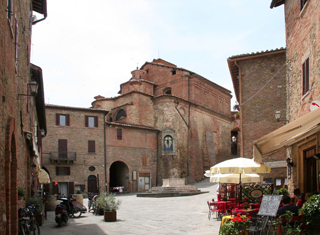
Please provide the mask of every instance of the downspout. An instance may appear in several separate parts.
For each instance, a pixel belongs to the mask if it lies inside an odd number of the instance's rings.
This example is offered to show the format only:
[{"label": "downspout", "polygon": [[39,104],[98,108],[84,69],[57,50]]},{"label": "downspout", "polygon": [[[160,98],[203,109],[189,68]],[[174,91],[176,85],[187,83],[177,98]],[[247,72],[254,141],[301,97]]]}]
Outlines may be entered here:
[{"label": "downspout", "polygon": [[190,113],[191,109],[190,98],[190,76],[188,76],[188,100],[189,104],[188,117],[188,122],[189,124],[187,125],[188,129],[187,147],[187,149],[187,176],[189,176],[189,160],[190,154],[189,150],[190,128],[190,115],[191,117]]},{"label": "downspout", "polygon": [[37,20],[32,22],[32,25],[38,24],[37,23],[42,21],[46,19],[47,17],[47,4],[46,0],[42,0],[42,8],[44,9],[42,9],[44,13],[43,16],[44,14],[44,18]]},{"label": "downspout", "polygon": [[238,67],[239,71],[238,75],[239,83],[239,101],[240,117],[240,121],[241,143],[241,152],[240,157],[244,157],[244,148],[243,131],[243,108],[241,107],[242,105],[242,88],[241,69],[238,64],[236,60],[235,62],[235,65]]},{"label": "downspout", "polygon": [[104,170],[105,178],[104,176],[105,180],[105,192],[109,193],[109,191],[107,185],[107,160],[106,145],[106,127],[105,118],[108,113],[108,112],[107,110],[104,114],[104,118],[103,122],[104,126]]}]

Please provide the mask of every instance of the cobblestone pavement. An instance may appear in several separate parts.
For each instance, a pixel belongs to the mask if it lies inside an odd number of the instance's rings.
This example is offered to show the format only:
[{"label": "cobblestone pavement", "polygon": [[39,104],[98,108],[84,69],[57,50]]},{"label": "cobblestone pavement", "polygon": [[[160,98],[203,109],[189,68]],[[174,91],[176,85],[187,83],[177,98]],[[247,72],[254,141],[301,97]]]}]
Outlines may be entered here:
[{"label": "cobblestone pavement", "polygon": [[[59,228],[55,222],[53,210],[48,212],[48,218],[40,228],[42,235],[51,234],[58,234],[68,235],[72,234],[83,235],[91,235],[106,234],[110,235],[117,234],[124,235],[137,234],[141,235],[146,234],[150,235],[163,234],[169,235],[180,234],[187,234],[194,235],[199,234],[203,235],[212,234],[218,234],[221,221],[215,219],[215,217],[208,221],[208,210],[207,201],[216,198],[216,192],[217,184],[211,184],[207,179],[194,185],[202,191],[208,191],[210,192],[192,196],[155,198],[136,197],[136,194],[121,194],[116,197],[122,201],[121,207],[117,212],[117,222],[103,222],[103,216],[96,216],[91,213],[85,213],[79,218],[70,218],[67,224],[60,227]],[[84,205],[87,206],[87,199],[84,199]]]}]

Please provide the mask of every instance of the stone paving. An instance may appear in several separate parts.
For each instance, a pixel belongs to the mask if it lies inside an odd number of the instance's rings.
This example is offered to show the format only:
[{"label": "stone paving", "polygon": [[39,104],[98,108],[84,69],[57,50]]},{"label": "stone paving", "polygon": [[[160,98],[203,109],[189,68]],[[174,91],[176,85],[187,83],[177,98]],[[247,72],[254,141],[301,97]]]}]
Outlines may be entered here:
[{"label": "stone paving", "polygon": [[[208,191],[210,192],[192,196],[154,198],[140,197],[136,197],[136,194],[120,194],[116,197],[122,201],[121,207],[117,212],[117,222],[103,222],[103,216],[97,216],[90,213],[85,213],[79,218],[70,218],[67,224],[60,227],[59,228],[55,222],[53,210],[48,212],[48,218],[40,228],[42,235],[48,234],[67,235],[73,234],[82,235],[91,235],[106,234],[111,235],[115,234],[126,235],[137,234],[141,235],[146,234],[150,235],[163,234],[169,235],[180,234],[188,234],[192,235],[199,234],[203,235],[212,234],[218,234],[221,221],[216,220],[215,217],[208,221],[208,210],[207,201],[216,198],[216,192],[217,184],[209,183],[209,178],[194,185],[202,191]],[[84,205],[87,206],[87,199],[84,199]]]}]

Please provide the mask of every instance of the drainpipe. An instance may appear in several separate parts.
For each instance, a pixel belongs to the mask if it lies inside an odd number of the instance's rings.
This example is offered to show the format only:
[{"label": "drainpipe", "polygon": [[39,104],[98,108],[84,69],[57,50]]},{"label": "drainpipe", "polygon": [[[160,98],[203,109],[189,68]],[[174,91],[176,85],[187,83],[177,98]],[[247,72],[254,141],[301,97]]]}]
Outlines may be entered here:
[{"label": "drainpipe", "polygon": [[107,110],[104,114],[104,118],[103,122],[104,126],[104,170],[105,178],[104,176],[105,180],[105,190],[108,194],[109,192],[107,185],[107,160],[106,145],[106,127],[105,118],[108,113],[108,112]]},{"label": "drainpipe", "polygon": [[235,62],[235,65],[238,67],[239,71],[239,78],[238,76],[239,82],[239,99],[240,115],[240,122],[241,144],[241,150],[240,157],[244,157],[244,147],[243,130],[243,107],[241,106],[242,104],[242,84],[241,73],[241,69],[238,64],[236,60]]}]

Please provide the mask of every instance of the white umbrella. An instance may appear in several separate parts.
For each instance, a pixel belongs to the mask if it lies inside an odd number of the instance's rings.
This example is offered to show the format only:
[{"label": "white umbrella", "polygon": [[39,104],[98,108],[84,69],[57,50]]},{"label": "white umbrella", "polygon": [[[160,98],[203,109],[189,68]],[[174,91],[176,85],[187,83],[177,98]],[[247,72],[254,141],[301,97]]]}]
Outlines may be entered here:
[{"label": "white umbrella", "polygon": [[[210,177],[210,182],[215,183],[219,182],[220,183],[228,183],[239,184],[241,179],[241,183],[251,183],[262,182],[264,177],[257,174],[247,174],[241,173],[243,174],[212,174],[208,177]],[[206,177],[206,174],[205,175]]]},{"label": "white umbrella", "polygon": [[210,169],[211,174],[233,174],[237,173],[239,174],[246,173],[250,174],[255,173],[253,174],[260,173],[270,173],[271,169],[270,167],[262,163],[260,164],[255,162],[254,159],[245,158],[239,157],[241,158],[235,158],[228,160],[224,161],[213,166]]}]

